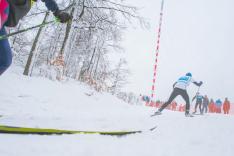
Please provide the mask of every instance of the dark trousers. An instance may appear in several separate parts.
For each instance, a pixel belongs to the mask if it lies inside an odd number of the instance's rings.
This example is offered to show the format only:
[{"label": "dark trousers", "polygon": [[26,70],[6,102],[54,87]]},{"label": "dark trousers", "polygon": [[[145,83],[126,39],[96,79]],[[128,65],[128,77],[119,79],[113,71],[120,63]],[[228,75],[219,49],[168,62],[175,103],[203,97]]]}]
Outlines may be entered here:
[{"label": "dark trousers", "polygon": [[208,105],[204,104],[203,103],[202,113],[207,113],[208,109]]},{"label": "dark trousers", "polygon": [[202,101],[196,101],[194,113],[196,113],[197,109],[198,105],[199,107],[200,112],[202,115],[203,110],[202,112]]},{"label": "dark trousers", "polygon": [[[4,40],[0,40],[0,75],[11,65],[12,61],[12,54],[11,49],[9,44],[8,39],[2,39]],[[6,32],[4,26],[1,30],[0,28],[0,36],[6,35]]]},{"label": "dark trousers", "polygon": [[186,90],[185,90],[178,88],[174,88],[167,102],[164,103],[159,110],[160,112],[166,108],[178,95],[181,95],[184,100],[185,100],[186,104],[186,112],[184,113],[189,113],[190,108],[190,104],[189,97]]}]

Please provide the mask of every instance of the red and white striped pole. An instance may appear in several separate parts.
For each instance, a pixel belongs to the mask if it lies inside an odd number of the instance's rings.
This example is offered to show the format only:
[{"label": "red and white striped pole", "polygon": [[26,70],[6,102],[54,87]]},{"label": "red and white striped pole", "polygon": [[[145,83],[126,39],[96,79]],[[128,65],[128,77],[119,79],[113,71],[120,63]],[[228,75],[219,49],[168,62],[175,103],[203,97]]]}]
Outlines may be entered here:
[{"label": "red and white striped pole", "polygon": [[155,92],[156,88],[155,86],[157,75],[157,70],[158,60],[159,50],[160,44],[161,30],[163,15],[164,0],[162,0],[161,3],[161,8],[160,15],[159,26],[158,30],[157,43],[156,51],[154,68],[153,81],[152,88],[151,97],[151,101],[153,100],[155,96]]}]

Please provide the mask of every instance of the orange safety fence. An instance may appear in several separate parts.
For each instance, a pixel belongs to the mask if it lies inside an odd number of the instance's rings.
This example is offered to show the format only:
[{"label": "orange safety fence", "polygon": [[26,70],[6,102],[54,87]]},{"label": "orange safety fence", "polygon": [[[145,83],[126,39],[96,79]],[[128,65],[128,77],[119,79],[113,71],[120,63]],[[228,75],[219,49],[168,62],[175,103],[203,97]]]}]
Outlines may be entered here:
[{"label": "orange safety fence", "polygon": [[234,115],[234,103],[232,103],[230,107],[230,114],[233,115]]},{"label": "orange safety fence", "polygon": [[[184,112],[185,110],[185,104],[177,104],[174,100],[166,109],[174,111]],[[152,102],[146,102],[146,104],[145,105],[149,107],[151,107],[160,108],[161,106],[164,102],[156,102],[150,101]],[[217,113],[224,114],[224,113],[223,109],[219,110],[221,109],[217,110],[217,109],[212,107],[212,111],[211,109],[210,111],[211,107],[208,107],[208,113]],[[234,103],[232,103],[231,105],[230,103],[230,108],[229,115],[234,115]]]}]

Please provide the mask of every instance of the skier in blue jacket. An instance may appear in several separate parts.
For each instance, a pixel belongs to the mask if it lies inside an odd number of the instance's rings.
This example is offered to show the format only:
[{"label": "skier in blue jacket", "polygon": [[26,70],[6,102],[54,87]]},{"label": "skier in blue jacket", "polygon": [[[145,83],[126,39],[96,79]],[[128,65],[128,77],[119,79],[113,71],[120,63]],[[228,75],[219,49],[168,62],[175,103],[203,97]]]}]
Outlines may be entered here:
[{"label": "skier in blue jacket", "polygon": [[197,107],[199,106],[200,114],[204,114],[202,113],[202,109],[203,97],[198,91],[194,97],[193,97],[192,101],[194,101],[196,99],[195,109],[193,113],[194,115],[197,111]]},{"label": "skier in blue jacket", "polygon": [[179,78],[173,85],[173,90],[167,102],[166,102],[160,107],[158,111],[157,111],[151,116],[159,115],[163,114],[161,113],[175,98],[179,95],[181,95],[184,100],[186,101],[186,105],[185,116],[187,117],[191,117],[193,116],[189,113],[190,107],[190,103],[188,94],[186,88],[187,90],[187,86],[189,86],[191,82],[198,86],[201,86],[203,82],[201,80],[199,83],[194,80],[191,73],[187,73],[186,75]]},{"label": "skier in blue jacket", "polygon": [[[30,9],[32,4],[31,0],[0,0],[0,9],[1,7],[0,14],[0,36],[3,36],[7,34],[5,28],[3,27],[13,27],[17,25],[20,19],[21,19],[27,14]],[[3,38],[5,39],[0,39],[0,75],[5,72],[12,62],[12,52],[7,38]],[[45,3],[46,7],[52,12],[53,12],[54,16],[62,23],[68,22],[72,17],[67,13],[60,10],[57,4],[54,0],[40,0]],[[36,1],[38,0],[34,0],[32,1]]]}]

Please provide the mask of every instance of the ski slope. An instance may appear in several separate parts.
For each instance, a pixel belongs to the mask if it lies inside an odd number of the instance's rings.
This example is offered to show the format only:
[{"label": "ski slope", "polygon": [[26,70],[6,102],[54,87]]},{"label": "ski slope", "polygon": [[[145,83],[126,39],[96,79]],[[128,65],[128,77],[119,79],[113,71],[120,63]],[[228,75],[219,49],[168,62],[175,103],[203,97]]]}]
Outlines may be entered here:
[{"label": "ski slope", "polygon": [[[183,113],[178,112],[164,111],[162,116],[152,118],[148,117],[156,110],[140,105],[130,105],[123,102],[107,93],[98,93],[87,86],[78,82],[73,81],[58,83],[42,78],[33,78],[21,76],[12,70],[0,77],[0,114],[3,115],[0,119],[0,125],[46,128],[53,128],[75,130],[109,131],[116,130],[143,130],[144,132],[140,134],[134,134],[121,137],[105,136],[96,134],[88,135],[84,134],[66,135],[56,135],[48,136],[32,135],[0,134],[0,155],[3,156],[189,156],[233,156],[234,152],[234,116],[229,116],[214,114],[207,114],[203,116],[198,115],[193,118],[186,118]],[[152,132],[146,131],[155,125],[159,126]]]}]

